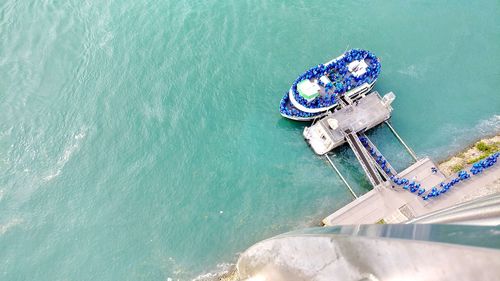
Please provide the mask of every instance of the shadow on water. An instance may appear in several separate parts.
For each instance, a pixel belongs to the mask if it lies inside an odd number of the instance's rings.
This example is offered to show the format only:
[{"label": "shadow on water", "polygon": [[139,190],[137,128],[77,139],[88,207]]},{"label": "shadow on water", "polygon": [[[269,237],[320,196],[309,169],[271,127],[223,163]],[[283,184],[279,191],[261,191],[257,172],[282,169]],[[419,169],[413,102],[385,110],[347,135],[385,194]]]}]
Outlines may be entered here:
[{"label": "shadow on water", "polygon": [[277,120],[275,128],[281,129],[292,132],[297,133],[297,132],[302,133],[303,129],[307,126],[310,126],[311,122],[304,122],[296,121],[284,118],[281,118]]},{"label": "shadow on water", "polygon": [[346,143],[334,149],[330,155],[332,160],[336,165],[339,170],[346,179],[348,183],[352,186],[357,195],[363,194],[371,190],[372,187],[365,174],[354,153],[350,147],[347,143]]}]

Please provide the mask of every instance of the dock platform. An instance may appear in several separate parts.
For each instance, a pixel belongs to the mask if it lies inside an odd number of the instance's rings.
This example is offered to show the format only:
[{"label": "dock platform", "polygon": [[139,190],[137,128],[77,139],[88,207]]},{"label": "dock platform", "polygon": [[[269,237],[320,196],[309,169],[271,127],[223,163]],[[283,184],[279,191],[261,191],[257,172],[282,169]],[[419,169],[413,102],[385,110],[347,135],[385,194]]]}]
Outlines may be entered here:
[{"label": "dock platform", "polygon": [[[327,226],[340,225],[384,223],[401,223],[417,217],[455,205],[486,194],[480,191],[489,181],[489,176],[500,174],[500,165],[496,165],[483,172],[483,174],[472,177],[455,185],[453,189],[437,198],[432,198],[426,201],[420,196],[398,187],[393,188],[391,182],[386,182],[376,187],[324,219],[323,224]],[[447,182],[451,179],[445,176],[438,169],[435,173],[430,169],[437,166],[428,158],[423,158],[418,161],[397,175],[411,179],[416,179],[423,187],[428,188],[438,185],[442,182]],[[490,193],[497,192],[490,189]]]},{"label": "dock platform", "polygon": [[346,130],[356,133],[362,133],[382,123],[390,118],[392,109],[390,105],[395,95],[391,92],[382,98],[377,92],[373,92],[367,95],[362,95],[354,100],[349,99],[346,104],[339,109],[329,113],[310,127],[305,128],[303,134],[309,144],[318,155],[323,155],[346,142]]}]

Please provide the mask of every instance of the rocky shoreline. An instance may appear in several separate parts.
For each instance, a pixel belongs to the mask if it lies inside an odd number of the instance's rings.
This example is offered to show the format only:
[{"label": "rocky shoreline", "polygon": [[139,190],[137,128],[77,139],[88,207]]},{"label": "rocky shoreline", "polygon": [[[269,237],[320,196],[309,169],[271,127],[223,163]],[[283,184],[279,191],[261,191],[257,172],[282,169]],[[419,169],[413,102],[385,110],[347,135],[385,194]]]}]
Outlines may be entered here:
[{"label": "rocky shoreline", "polygon": [[[461,152],[438,165],[441,171],[447,175],[451,175],[463,169],[468,169],[472,164],[493,153],[500,151],[500,134],[492,137],[479,140],[471,146]],[[484,196],[500,192],[500,175],[488,174],[489,180],[485,182],[483,186],[478,186],[474,193],[470,194],[460,201],[464,202]]]},{"label": "rocky shoreline", "polygon": [[441,171],[448,176],[461,170],[487,156],[493,153],[500,151],[500,134],[489,138],[481,139],[472,145],[461,152],[442,162],[438,165]]}]

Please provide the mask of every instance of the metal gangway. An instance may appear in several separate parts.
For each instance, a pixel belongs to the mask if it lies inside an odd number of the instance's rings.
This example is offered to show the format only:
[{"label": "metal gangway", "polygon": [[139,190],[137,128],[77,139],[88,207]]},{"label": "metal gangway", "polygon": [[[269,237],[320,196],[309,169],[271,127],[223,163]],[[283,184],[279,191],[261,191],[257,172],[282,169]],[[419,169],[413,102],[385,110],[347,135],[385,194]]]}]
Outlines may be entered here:
[{"label": "metal gangway", "polygon": [[368,139],[364,133],[378,125],[385,123],[398,140],[416,162],[418,158],[411,148],[407,145],[388,121],[391,115],[392,109],[390,105],[396,96],[391,92],[381,97],[376,91],[371,94],[354,97],[346,97],[338,99],[339,105],[336,110],[315,119],[310,127],[304,129],[304,136],[316,154],[323,155],[348,188],[354,198],[358,198],[351,187],[337,168],[328,154],[335,148],[346,142],[348,142],[371,184],[375,187],[390,181],[398,173],[372,142]]},{"label": "metal gangway", "polygon": [[366,175],[371,183],[374,187],[379,185],[384,182],[377,168],[377,166],[372,159],[373,159],[366,149],[364,147],[360,141],[357,132],[352,132],[349,128],[343,132],[345,132],[345,137],[348,143],[352,149],[355,155],[362,167]]},{"label": "metal gangway", "polygon": [[384,169],[379,165],[375,165],[377,169],[385,180],[388,181],[390,180],[390,174],[395,175],[398,173],[397,172],[393,167],[386,159],[383,155],[367,136],[363,133],[359,133],[359,137],[364,139],[366,141],[367,145],[365,147],[370,155],[373,161],[377,162],[378,161],[377,156],[380,156],[384,161],[385,169]]}]

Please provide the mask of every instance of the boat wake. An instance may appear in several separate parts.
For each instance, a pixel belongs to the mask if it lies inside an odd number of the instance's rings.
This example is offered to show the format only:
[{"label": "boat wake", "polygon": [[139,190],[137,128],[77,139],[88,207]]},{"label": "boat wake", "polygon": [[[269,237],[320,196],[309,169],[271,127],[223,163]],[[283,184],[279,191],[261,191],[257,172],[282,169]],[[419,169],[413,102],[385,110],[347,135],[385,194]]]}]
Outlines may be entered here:
[{"label": "boat wake", "polygon": [[399,70],[397,72],[403,75],[410,76],[408,77],[419,79],[423,76],[422,73],[423,71],[415,66],[416,65],[411,65],[407,67],[407,68]]}]

